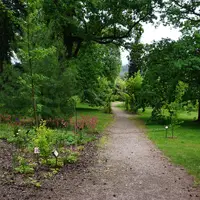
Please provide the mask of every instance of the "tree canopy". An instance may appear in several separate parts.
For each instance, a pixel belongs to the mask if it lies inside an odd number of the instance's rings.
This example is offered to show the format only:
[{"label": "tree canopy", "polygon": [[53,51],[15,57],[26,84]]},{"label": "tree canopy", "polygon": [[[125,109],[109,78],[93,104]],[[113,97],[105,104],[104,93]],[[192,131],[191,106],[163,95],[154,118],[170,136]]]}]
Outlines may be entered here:
[{"label": "tree canopy", "polygon": [[164,16],[169,20],[169,22],[174,24],[180,27],[187,26],[199,27],[200,23],[200,4],[199,0],[167,0],[165,4],[165,9],[163,15]]},{"label": "tree canopy", "polygon": [[20,0],[1,0],[0,3],[0,52],[0,73],[4,72],[3,71],[3,62],[5,61],[10,62],[10,58],[12,54],[11,52],[17,47],[12,44],[15,40],[15,36],[16,34],[21,35],[22,31],[20,27],[20,18],[24,17],[25,13],[25,8],[23,2],[22,4]]},{"label": "tree canopy", "polygon": [[[123,98],[128,100],[131,109],[135,112],[141,107],[150,106],[158,110],[167,105],[172,105],[177,99],[176,91],[181,88],[185,91],[181,103],[190,101],[194,104],[200,100],[199,81],[199,37],[199,1],[175,0],[177,1],[147,0],[126,1],[118,0],[56,0],[52,1],[46,0],[29,0],[25,2],[17,0],[8,1],[0,0],[0,41],[1,45],[0,50],[0,88],[1,92],[0,109],[4,112],[9,112],[13,110],[30,114],[40,115],[45,118],[67,114],[72,111],[75,96],[92,105],[104,106],[109,104],[121,63],[120,58],[120,45],[130,49],[129,64],[129,77],[123,81]],[[143,31],[142,23],[152,23],[157,18],[159,11],[163,20],[169,24],[175,25],[183,29],[183,37],[176,41],[165,39],[146,46],[139,42]],[[20,61],[19,66],[13,66],[10,62],[12,51],[16,53]],[[121,85],[116,91],[120,90]]]},{"label": "tree canopy", "polygon": [[156,16],[154,11],[158,6],[158,4],[162,2],[158,0],[149,0],[139,1],[141,0],[133,1],[129,0],[125,1],[119,0],[109,0],[105,1],[99,0],[88,0],[84,1],[76,0],[59,0],[48,2],[50,1],[45,0],[43,6],[45,14],[45,18],[48,24],[49,24],[49,28],[53,29],[53,33],[54,37],[62,38],[64,44],[67,50],[67,57],[76,57],[81,46],[83,42],[93,41],[102,44],[114,43],[120,45],[126,43],[126,39],[134,37],[142,32],[142,22],[152,21]]}]

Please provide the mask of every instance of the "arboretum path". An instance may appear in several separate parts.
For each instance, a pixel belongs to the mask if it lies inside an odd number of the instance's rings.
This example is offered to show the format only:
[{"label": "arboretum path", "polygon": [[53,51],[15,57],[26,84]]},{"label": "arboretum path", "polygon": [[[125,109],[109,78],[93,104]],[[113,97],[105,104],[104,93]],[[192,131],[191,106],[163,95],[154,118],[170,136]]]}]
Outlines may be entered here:
[{"label": "arboretum path", "polygon": [[104,148],[101,148],[96,164],[95,164],[82,173],[74,171],[70,176],[78,177],[71,180],[66,178],[64,174],[55,180],[52,190],[42,191],[37,194],[37,199],[82,200],[181,200],[200,199],[200,193],[196,189],[192,188],[193,183],[192,178],[186,173],[184,169],[173,165],[167,160],[160,151],[156,149],[152,142],[147,139],[143,132],[138,129],[134,123],[134,121],[129,119],[131,115],[125,113],[116,107],[116,102],[113,106],[113,110],[115,117],[115,121],[108,130],[109,134],[109,138],[107,143]]}]

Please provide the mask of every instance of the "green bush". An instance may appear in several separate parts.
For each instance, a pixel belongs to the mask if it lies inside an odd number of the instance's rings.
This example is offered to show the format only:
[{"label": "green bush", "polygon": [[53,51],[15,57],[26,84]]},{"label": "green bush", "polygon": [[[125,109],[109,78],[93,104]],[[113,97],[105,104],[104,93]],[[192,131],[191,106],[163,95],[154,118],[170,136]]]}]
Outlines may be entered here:
[{"label": "green bush", "polygon": [[19,155],[17,159],[18,161],[18,167],[15,168],[15,171],[19,173],[28,174],[32,174],[34,173],[34,169],[33,166],[30,165],[27,159],[24,158],[20,156]]},{"label": "green bush", "polygon": [[71,152],[73,153],[69,153],[71,154],[67,156],[63,159],[63,162],[64,164],[71,163],[71,164],[77,162],[79,154],[78,152]]}]

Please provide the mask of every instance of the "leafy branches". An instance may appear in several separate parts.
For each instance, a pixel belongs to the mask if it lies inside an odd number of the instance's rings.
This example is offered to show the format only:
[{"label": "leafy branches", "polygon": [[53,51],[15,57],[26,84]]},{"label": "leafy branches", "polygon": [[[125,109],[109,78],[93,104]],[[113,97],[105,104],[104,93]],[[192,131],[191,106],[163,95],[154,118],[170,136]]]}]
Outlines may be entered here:
[{"label": "leafy branches", "polygon": [[182,26],[199,27],[200,23],[200,4],[198,0],[187,1],[187,0],[170,0],[166,2],[166,7],[165,12],[167,12],[163,15],[166,15],[169,21],[179,26]]},{"label": "leafy branches", "polygon": [[119,0],[113,2],[113,0],[105,1],[99,1],[101,0],[93,1],[90,0],[84,1],[58,0],[60,1],[52,1],[50,4],[49,1],[44,1],[44,6],[45,18],[49,24],[53,24],[53,26],[56,31],[57,32],[53,32],[54,37],[62,38],[62,39],[67,51],[67,55],[69,58],[76,57],[82,44],[89,41],[94,41],[101,44],[105,44],[114,43],[120,45],[126,42],[125,39],[136,35],[142,30],[141,22],[152,21],[156,17],[153,12],[159,1],[148,0],[142,1],[128,1],[125,3]]},{"label": "leafy branches", "polygon": [[16,0],[7,1],[5,0],[1,0],[0,3],[0,45],[0,73],[4,72],[3,71],[3,62],[7,62],[10,63],[10,59],[12,55],[12,50],[16,49],[15,48],[15,45],[13,45],[14,40],[15,42],[16,34],[21,35],[22,35],[22,32],[20,24],[20,19],[24,17],[25,15],[25,11],[24,4],[20,2],[22,1]]}]

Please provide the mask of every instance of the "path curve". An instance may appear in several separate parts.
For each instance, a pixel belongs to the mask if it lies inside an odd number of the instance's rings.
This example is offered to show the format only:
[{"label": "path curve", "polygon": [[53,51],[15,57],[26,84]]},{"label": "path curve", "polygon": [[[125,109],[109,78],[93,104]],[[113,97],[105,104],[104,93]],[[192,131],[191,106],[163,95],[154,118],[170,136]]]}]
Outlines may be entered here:
[{"label": "path curve", "polygon": [[[83,173],[73,172],[72,176],[78,178],[71,180],[65,180],[64,175],[57,180],[50,196],[49,197],[50,199],[69,200],[195,200],[200,199],[200,194],[196,189],[192,187],[193,183],[192,177],[187,174],[183,168],[177,167],[171,164],[168,160],[147,138],[136,126],[133,120],[129,120],[130,115],[117,108],[116,103],[112,105],[115,118],[115,122],[108,128],[109,136],[109,140],[105,147],[100,150],[98,161],[95,165],[90,167]],[[41,194],[39,199],[48,199],[45,193]],[[72,190],[68,189],[70,185],[74,185]]]}]

